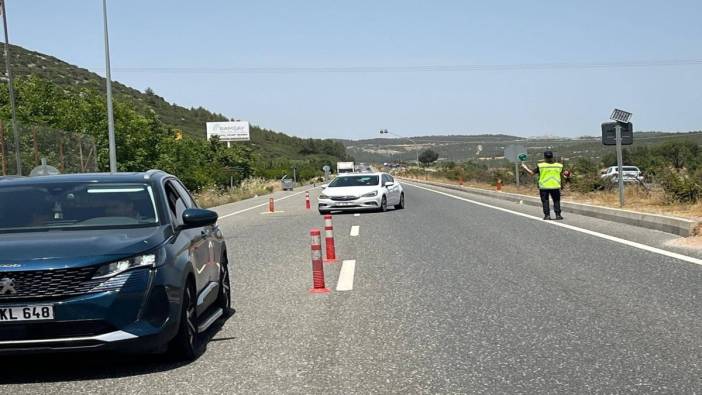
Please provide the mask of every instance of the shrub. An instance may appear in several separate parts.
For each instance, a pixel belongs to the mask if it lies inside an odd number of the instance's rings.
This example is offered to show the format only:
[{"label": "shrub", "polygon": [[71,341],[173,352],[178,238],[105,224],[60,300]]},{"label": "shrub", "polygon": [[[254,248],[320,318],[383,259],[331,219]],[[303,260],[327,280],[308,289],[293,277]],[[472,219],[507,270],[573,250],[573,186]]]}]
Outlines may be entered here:
[{"label": "shrub", "polygon": [[664,167],[657,171],[657,178],[666,195],[668,201],[673,202],[694,203],[698,201],[702,195],[702,186],[699,177],[690,177],[686,171],[668,167]]},{"label": "shrub", "polygon": [[610,181],[601,179],[597,173],[589,173],[581,174],[575,173],[571,180],[571,186],[572,190],[577,192],[584,193],[588,193],[605,189],[610,189],[613,183]]},{"label": "shrub", "polygon": [[612,184],[610,181],[604,180],[600,177],[597,164],[590,159],[581,157],[576,159],[572,169],[573,175],[571,178],[571,187],[575,192],[586,193],[611,188]]}]

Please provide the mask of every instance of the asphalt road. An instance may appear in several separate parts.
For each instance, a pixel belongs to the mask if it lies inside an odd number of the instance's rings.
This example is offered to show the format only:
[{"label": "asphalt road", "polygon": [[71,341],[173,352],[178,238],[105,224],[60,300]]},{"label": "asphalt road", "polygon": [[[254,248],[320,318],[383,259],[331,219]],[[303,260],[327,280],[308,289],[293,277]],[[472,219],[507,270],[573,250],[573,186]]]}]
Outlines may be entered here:
[{"label": "asphalt road", "polygon": [[[267,198],[263,197],[218,208],[221,227],[228,240],[232,269],[236,314],[206,334],[212,339],[204,356],[190,364],[173,364],[157,356],[126,356],[107,354],[69,354],[15,358],[0,361],[2,392],[13,394],[36,393],[68,394],[83,393],[538,393],[699,393],[702,386],[702,312],[701,303],[702,266],[511,213],[485,207],[412,186],[406,186],[407,209],[380,213],[334,215],[337,253],[341,260],[356,260],[352,291],[336,291],[342,263],[325,265],[329,295],[310,294],[311,274],[309,229],[324,226],[316,210],[304,210],[304,194],[278,192],[277,214],[263,214]],[[639,229],[636,238],[656,244],[671,236]],[[617,225],[594,220],[589,226],[617,233]],[[351,236],[352,226],[358,226],[358,236]]]}]

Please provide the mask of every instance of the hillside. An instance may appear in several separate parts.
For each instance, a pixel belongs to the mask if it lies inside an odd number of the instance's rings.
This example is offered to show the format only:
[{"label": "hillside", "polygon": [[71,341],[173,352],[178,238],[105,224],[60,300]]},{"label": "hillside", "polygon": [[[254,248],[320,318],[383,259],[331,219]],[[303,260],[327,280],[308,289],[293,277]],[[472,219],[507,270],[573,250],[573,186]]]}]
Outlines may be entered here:
[{"label": "hillside", "polygon": [[[226,116],[211,112],[201,107],[195,108],[187,108],[168,102],[150,89],[143,92],[114,81],[113,86],[113,94],[116,101],[122,100],[131,104],[143,114],[154,111],[158,119],[167,127],[180,130],[193,137],[205,138],[205,123],[209,121],[225,121],[229,120]],[[11,54],[13,71],[17,77],[38,76],[66,89],[74,90],[78,88],[85,88],[101,92],[105,92],[105,79],[97,74],[83,68],[69,64],[52,56],[28,50],[18,46],[11,46]],[[338,159],[346,159],[344,148],[330,141],[302,139],[279,133],[252,125],[251,132],[251,145],[258,156],[269,161],[284,159],[296,161],[334,161]],[[318,147],[318,150],[309,150],[310,146]]]},{"label": "hillside", "polygon": [[[430,148],[439,153],[441,160],[457,161],[476,160],[490,162],[501,162],[505,145],[518,144],[526,147],[530,156],[538,155],[546,149],[550,149],[563,157],[571,159],[582,157],[598,160],[614,151],[614,147],[601,145],[600,137],[560,138],[526,138],[501,134],[495,135],[475,135],[427,136],[411,137],[421,149]],[[346,146],[350,155],[363,162],[413,161],[416,156],[416,146],[407,139],[395,138],[377,138],[364,140],[338,140]],[[634,144],[626,148],[654,145],[673,140],[689,140],[702,145],[702,130],[686,133],[657,132],[635,132]]]}]

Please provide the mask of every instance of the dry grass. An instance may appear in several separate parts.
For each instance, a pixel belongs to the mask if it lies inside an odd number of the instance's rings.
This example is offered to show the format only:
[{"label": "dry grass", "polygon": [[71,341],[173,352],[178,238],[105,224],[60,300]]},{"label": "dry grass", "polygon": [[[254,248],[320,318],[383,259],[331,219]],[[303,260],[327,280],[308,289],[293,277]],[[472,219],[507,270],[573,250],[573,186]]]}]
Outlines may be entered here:
[{"label": "dry grass", "polygon": [[[625,189],[625,209],[651,213],[676,216],[696,219],[697,220],[702,219],[702,203],[697,203],[693,204],[687,203],[672,203],[668,202],[663,191],[659,189],[654,189],[650,191],[645,191],[635,187],[629,187]],[[596,192],[585,194],[572,193],[567,194],[565,200],[601,206],[619,208],[619,197],[617,189],[610,191]]]},{"label": "dry grass", "polygon": [[194,194],[194,197],[200,207],[208,208],[222,205],[254,197],[260,195],[268,194],[281,189],[280,181],[262,179],[264,178],[251,178],[243,181],[240,186],[233,188],[223,190],[215,187],[206,189]]},{"label": "dry grass", "polygon": [[[628,187],[625,191],[625,204],[624,209],[643,212],[683,217],[698,220],[702,219],[702,203],[691,204],[675,203],[670,203],[666,201],[663,191],[659,189],[654,189],[650,191],[645,191],[637,187]],[[593,192],[584,194],[571,191],[566,188],[563,192],[563,200],[577,203],[581,203],[613,208],[619,208],[618,190]],[[538,196],[538,190],[534,185],[518,187],[514,185],[504,185],[502,189],[505,192]],[[495,190],[495,186],[486,183],[464,182],[465,186],[489,190]],[[457,185],[457,181],[439,177],[428,176],[428,180]],[[423,177],[407,177],[410,178],[423,180],[427,178]]]}]

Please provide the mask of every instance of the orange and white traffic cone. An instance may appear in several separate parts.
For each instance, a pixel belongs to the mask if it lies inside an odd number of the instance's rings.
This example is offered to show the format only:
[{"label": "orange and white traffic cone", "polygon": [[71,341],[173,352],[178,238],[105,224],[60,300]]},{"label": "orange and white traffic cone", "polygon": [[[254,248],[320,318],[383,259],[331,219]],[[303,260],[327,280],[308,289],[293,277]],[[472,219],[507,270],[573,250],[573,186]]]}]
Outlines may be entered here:
[{"label": "orange and white traffic cone", "polygon": [[327,293],[331,291],[325,286],[325,280],[322,257],[322,251],[320,230],[315,228],[310,231],[310,235],[312,238],[311,251],[313,286],[309,291],[313,293]]},{"label": "orange and white traffic cone", "polygon": [[337,260],[335,252],[335,245],[333,233],[332,216],[331,214],[327,214],[324,216],[325,220],[325,230],[326,252],[326,259],[323,261],[326,263],[333,263]]}]

